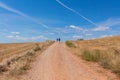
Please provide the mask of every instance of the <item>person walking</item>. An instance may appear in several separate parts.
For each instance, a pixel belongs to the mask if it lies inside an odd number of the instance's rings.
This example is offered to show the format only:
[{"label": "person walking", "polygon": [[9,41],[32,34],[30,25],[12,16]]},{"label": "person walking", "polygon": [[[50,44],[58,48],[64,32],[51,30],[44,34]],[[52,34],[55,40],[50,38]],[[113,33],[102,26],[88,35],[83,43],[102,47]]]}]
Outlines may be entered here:
[{"label": "person walking", "polygon": [[57,37],[56,41],[58,42],[59,40]]},{"label": "person walking", "polygon": [[59,37],[58,41],[60,42],[61,40]]}]

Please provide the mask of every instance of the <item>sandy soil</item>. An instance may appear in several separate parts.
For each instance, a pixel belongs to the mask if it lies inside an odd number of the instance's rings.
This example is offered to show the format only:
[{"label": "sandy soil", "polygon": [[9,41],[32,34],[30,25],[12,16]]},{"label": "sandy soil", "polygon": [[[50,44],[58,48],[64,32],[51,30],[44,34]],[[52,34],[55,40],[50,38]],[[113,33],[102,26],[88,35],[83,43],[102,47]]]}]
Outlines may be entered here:
[{"label": "sandy soil", "polygon": [[86,64],[80,59],[76,56],[71,53],[64,43],[55,43],[51,46],[39,56],[36,60],[32,65],[31,68],[32,66],[31,70],[29,70],[27,74],[23,75],[21,78],[21,80],[118,80],[114,78],[115,77],[111,78],[110,78],[105,75],[101,73],[97,72]]}]

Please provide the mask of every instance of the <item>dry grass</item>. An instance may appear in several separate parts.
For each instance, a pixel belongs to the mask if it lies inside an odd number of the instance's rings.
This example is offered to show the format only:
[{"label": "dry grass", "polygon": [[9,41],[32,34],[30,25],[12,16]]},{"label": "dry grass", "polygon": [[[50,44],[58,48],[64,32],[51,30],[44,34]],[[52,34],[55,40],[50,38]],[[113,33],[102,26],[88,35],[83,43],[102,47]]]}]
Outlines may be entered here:
[{"label": "dry grass", "polygon": [[[11,45],[9,46],[14,46],[12,47],[11,48],[15,47],[14,48],[15,51],[16,49],[16,53],[20,51],[21,53],[18,54],[20,55],[16,54],[10,55],[11,53],[9,54],[10,53],[6,53],[6,55],[9,55],[11,58],[4,56],[5,60],[6,59],[8,58],[7,62],[5,62],[5,64],[0,66],[0,74],[1,72],[0,77],[0,79],[3,78],[3,80],[8,80],[10,78],[15,80],[18,76],[24,74],[28,69],[29,71],[31,62],[33,62],[37,56],[41,54],[42,52],[43,51],[53,43],[52,41],[48,41],[50,42],[35,43],[29,43],[25,44],[27,43],[22,44],[18,44],[16,45],[20,46],[19,48],[15,46],[16,44],[3,44],[0,46],[4,45],[2,46],[6,46],[6,49],[10,47],[7,46]],[[27,48],[25,47],[30,47],[25,50],[21,48]],[[4,76],[7,75],[4,79],[2,76]],[[11,49],[7,49],[10,50],[11,52]],[[18,56],[13,56],[16,55]],[[4,59],[3,60],[4,62]]]},{"label": "dry grass", "polygon": [[73,41],[74,45],[76,45],[78,50],[81,51],[76,54],[80,56],[81,56],[83,60],[84,59],[88,61],[98,62],[100,64],[105,68],[109,69],[113,72],[119,75],[120,75],[120,36],[115,36],[117,37],[110,37],[98,39],[91,40],[77,41]]},{"label": "dry grass", "polygon": [[[20,54],[31,49],[35,47],[35,43],[20,43],[22,44],[18,43],[20,44],[0,44],[0,62],[7,58],[9,58],[14,55],[20,55],[18,54],[22,55]],[[40,44],[41,44],[41,43],[40,42]]]}]

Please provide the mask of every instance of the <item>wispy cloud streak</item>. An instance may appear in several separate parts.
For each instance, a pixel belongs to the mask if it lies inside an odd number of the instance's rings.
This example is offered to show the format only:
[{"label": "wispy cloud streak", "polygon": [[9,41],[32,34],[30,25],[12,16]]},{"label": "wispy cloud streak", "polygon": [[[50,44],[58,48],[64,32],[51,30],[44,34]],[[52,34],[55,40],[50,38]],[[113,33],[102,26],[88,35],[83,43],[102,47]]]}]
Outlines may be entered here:
[{"label": "wispy cloud streak", "polygon": [[37,40],[41,40],[39,39],[45,40],[49,39],[48,38],[44,36],[40,35],[41,36],[37,36],[26,38],[28,37],[22,37],[18,35],[8,35],[10,36],[6,36],[6,38],[14,39],[17,40],[21,40],[30,41],[33,40],[31,41]]},{"label": "wispy cloud streak", "polygon": [[2,2],[0,2],[0,7],[11,12],[15,13],[28,19],[44,27],[44,28],[48,28],[48,26],[42,23],[31,17],[26,14],[25,14],[22,12],[11,7],[7,5]]},{"label": "wispy cloud streak", "polygon": [[59,0],[56,0],[58,3],[67,9],[78,15],[83,18],[83,19],[87,21],[95,26],[96,26],[98,25],[91,20],[81,14],[77,11],[69,7],[63,3]]}]

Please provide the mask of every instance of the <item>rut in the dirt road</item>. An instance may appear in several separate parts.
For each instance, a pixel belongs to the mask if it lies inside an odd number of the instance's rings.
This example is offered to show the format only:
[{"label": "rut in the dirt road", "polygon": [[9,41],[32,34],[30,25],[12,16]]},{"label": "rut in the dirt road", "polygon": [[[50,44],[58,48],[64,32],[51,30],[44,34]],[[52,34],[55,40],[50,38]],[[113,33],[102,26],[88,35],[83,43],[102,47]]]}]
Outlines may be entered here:
[{"label": "rut in the dirt road", "polygon": [[70,53],[64,43],[55,43],[51,46],[45,51],[37,58],[36,62],[33,63],[32,68],[26,75],[22,76],[22,80],[108,80],[108,78],[107,77],[96,72],[92,70],[85,64],[78,59],[75,55],[71,54],[71,51]]}]

